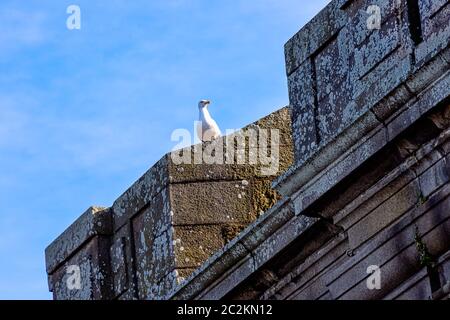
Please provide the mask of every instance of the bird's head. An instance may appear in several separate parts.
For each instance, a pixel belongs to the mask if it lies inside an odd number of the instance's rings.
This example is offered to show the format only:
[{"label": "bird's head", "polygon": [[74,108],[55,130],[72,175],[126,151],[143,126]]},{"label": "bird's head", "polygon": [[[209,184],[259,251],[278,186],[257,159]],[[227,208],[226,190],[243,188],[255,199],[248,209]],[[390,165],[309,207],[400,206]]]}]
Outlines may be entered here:
[{"label": "bird's head", "polygon": [[207,107],[211,102],[208,100],[201,100],[198,105],[199,109],[201,109]]}]

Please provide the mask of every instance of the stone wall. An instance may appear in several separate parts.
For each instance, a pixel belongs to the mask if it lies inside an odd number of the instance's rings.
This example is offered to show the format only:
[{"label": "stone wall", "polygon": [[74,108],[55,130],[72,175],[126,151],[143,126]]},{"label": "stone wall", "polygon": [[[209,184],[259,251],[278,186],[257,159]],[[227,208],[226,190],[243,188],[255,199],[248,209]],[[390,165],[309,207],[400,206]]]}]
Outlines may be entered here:
[{"label": "stone wall", "polygon": [[[271,187],[271,181],[289,167],[293,161],[290,118],[290,109],[285,107],[231,135],[222,138],[212,143],[197,145],[167,154],[136,182],[108,208],[91,208],[84,214],[47,248],[46,256],[50,287],[55,299],[162,299],[216,251],[220,249],[244,228],[277,202],[280,197]],[[222,146],[224,155],[231,159],[228,164],[208,163],[208,159],[199,164],[194,162],[199,151],[206,155],[219,155]],[[82,290],[68,290],[67,283],[73,273],[69,266],[80,267]],[[280,161],[259,161],[262,156],[274,156],[278,153]],[[185,154],[192,161],[177,162]],[[263,155],[262,142],[267,146],[267,154]],[[252,140],[251,132],[256,133],[257,140]],[[250,161],[250,155],[255,156],[257,161]],[[278,129],[277,133],[263,130]]]},{"label": "stone wall", "polygon": [[[191,276],[177,291],[172,299],[448,299],[450,280],[450,198],[449,138],[450,134],[450,5],[448,1],[408,0],[334,0],[285,45],[296,163],[272,184],[284,197],[280,203],[264,214]],[[381,10],[381,29],[372,31],[367,26],[367,7],[377,5]],[[372,275],[370,270],[378,270],[382,286],[374,289],[367,285]]]},{"label": "stone wall", "polygon": [[[81,298],[94,299],[448,299],[450,283],[450,24],[450,4],[445,0],[334,0],[287,42],[285,49],[291,113],[284,109],[258,122],[261,127],[281,128],[280,170],[270,176],[262,175],[259,165],[225,166],[216,164],[177,166],[166,156],[119,198],[110,209],[92,208],[50,245],[46,253],[50,287],[57,299]],[[80,265],[85,291],[68,293],[65,282],[70,264]],[[367,28],[367,7],[377,5],[381,11],[380,29]],[[371,289],[366,283],[372,276],[370,269],[379,270],[381,288]],[[251,145],[244,150],[251,153],[258,149]]]}]

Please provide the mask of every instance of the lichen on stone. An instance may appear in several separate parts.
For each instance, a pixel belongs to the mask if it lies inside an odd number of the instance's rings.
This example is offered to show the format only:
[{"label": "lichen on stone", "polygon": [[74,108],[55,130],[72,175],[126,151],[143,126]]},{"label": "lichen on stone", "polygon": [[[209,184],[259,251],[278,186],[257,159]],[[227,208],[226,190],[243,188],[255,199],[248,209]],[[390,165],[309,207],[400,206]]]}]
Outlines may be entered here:
[{"label": "lichen on stone", "polygon": [[230,224],[228,225],[224,225],[222,228],[222,235],[226,243],[230,242],[233,239],[246,227],[242,225]]}]

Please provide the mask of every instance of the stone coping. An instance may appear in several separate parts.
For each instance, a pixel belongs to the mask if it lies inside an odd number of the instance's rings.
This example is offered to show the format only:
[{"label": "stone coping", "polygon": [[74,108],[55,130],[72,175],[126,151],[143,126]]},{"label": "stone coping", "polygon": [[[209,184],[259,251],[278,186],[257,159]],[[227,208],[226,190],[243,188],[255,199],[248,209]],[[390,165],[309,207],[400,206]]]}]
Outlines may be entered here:
[{"label": "stone coping", "polygon": [[49,275],[61,264],[65,261],[86,242],[96,235],[112,235],[112,221],[111,212],[108,208],[92,206],[88,209],[45,249],[46,263],[46,270]]}]

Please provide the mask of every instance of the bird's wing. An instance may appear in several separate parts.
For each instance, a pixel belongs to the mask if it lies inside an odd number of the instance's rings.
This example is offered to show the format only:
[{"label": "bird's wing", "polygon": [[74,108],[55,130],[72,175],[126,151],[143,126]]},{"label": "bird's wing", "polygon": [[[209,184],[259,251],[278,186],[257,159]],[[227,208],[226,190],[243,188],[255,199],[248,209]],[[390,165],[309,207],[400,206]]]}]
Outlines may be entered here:
[{"label": "bird's wing", "polygon": [[[198,134],[202,141],[210,141],[216,139],[221,136],[221,132],[215,120],[212,118],[207,110],[205,110],[204,113],[201,112],[199,117],[202,124],[198,126],[197,129]],[[201,130],[201,133],[198,132]]]},{"label": "bird's wing", "polygon": [[221,131],[215,120],[212,119],[211,127],[212,127],[215,132],[219,135],[221,135]]},{"label": "bird's wing", "polygon": [[215,120],[211,119],[208,122],[208,126],[209,136],[214,139],[215,139],[221,136],[221,131],[217,124]]},{"label": "bird's wing", "polygon": [[198,138],[202,141],[203,141],[203,136],[204,128],[203,130],[204,122],[202,121],[198,121],[196,125],[196,129]]}]

